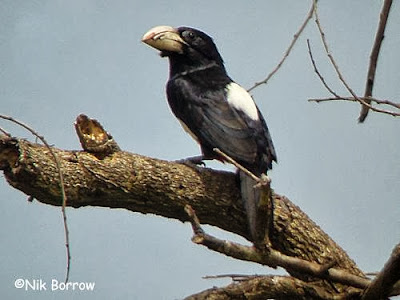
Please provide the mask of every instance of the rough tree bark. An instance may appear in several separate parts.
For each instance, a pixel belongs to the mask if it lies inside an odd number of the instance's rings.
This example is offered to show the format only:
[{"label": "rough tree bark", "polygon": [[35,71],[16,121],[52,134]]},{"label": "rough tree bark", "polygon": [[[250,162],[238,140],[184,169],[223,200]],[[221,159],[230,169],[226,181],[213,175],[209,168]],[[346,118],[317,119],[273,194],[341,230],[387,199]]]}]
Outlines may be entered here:
[{"label": "rough tree bark", "polygon": [[[69,151],[52,148],[61,163],[67,197],[67,206],[78,208],[84,206],[96,206],[114,208],[124,208],[134,212],[149,213],[188,222],[189,217],[184,208],[187,204],[193,208],[201,224],[209,224],[237,234],[250,240],[245,214],[241,202],[237,179],[234,173],[218,171],[205,168],[193,167],[174,162],[170,162],[121,151],[104,131],[98,123],[88,126],[89,119],[83,119],[79,116],[77,126],[77,131],[81,138],[81,142],[86,151]],[[295,205],[285,197],[272,192],[274,208],[273,217],[273,229],[270,233],[271,246],[263,250],[249,247],[250,255],[238,258],[255,261],[273,267],[282,266],[293,276],[268,276],[251,278],[234,283],[227,287],[208,290],[189,297],[188,299],[257,299],[267,297],[281,299],[319,299],[360,298],[363,290],[371,283],[342,249]],[[10,185],[45,204],[60,206],[61,202],[60,183],[55,163],[47,147],[20,139],[0,135],[0,167]],[[86,143],[100,138],[105,148],[92,147]],[[211,247],[205,242],[203,244],[214,250],[227,254],[231,252]],[[228,243],[227,248],[233,245]]]}]

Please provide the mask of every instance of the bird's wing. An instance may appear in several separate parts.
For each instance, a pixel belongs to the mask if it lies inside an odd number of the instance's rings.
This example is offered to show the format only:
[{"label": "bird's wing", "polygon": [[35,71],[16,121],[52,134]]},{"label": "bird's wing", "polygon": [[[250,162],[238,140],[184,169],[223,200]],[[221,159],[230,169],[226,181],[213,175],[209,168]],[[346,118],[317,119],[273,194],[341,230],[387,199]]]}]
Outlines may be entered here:
[{"label": "bird's wing", "polygon": [[257,154],[257,146],[254,135],[255,131],[249,124],[243,115],[231,107],[229,103],[225,100],[221,101],[220,99],[207,99],[202,106],[197,108],[203,115],[203,123],[200,129],[202,135],[209,143],[237,160],[241,160],[250,163],[254,162]]},{"label": "bird's wing", "polygon": [[[187,82],[179,82],[179,88],[171,86],[167,89],[170,106],[175,114],[190,130],[197,138],[203,150],[210,152],[214,148],[218,148],[236,160],[248,164],[254,163],[257,155],[258,148],[255,134],[256,130],[250,119],[243,113],[232,106],[226,98],[226,93],[223,89],[204,91],[200,92],[191,86],[187,86]],[[170,100],[175,98],[175,102]]]}]

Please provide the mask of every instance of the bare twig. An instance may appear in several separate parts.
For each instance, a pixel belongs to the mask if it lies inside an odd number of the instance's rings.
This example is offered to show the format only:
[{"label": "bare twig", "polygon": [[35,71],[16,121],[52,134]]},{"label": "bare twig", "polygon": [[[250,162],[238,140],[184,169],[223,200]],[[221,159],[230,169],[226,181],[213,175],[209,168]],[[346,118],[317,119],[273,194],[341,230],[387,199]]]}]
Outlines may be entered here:
[{"label": "bare twig", "polygon": [[236,167],[241,171],[256,181],[258,183],[254,186],[259,188],[266,185],[268,188],[271,182],[270,178],[265,174],[261,175],[263,176],[258,177],[246,168],[237,162],[231,157],[222,151],[218,148],[215,148],[212,150],[220,155],[227,161]]},{"label": "bare twig", "polygon": [[237,162],[235,160],[225,153],[218,148],[215,148],[212,150],[220,155],[227,161],[236,167],[247,175],[253,179],[257,182],[260,182],[261,179],[255,175],[247,169]]},{"label": "bare twig", "polygon": [[297,32],[294,34],[293,39],[289,46],[285,52],[284,55],[275,68],[270,72],[266,78],[259,82],[256,82],[253,86],[248,89],[248,93],[254,89],[263,84],[266,84],[270,79],[281,67],[289,55],[295,44],[307,25],[310,19],[312,18],[316,1],[317,0],[314,0],[308,13],[305,20],[304,21]]},{"label": "bare twig", "polygon": [[67,268],[66,273],[65,282],[68,282],[69,278],[70,269],[71,261],[70,247],[69,238],[69,228],[68,230],[66,211],[67,196],[65,191],[64,178],[61,168],[60,162],[58,158],[52,149],[43,136],[39,135],[37,132],[27,125],[11,117],[4,115],[0,115],[0,118],[6,120],[10,121],[22,127],[28,131],[42,142],[49,151],[51,155],[54,160],[60,182],[60,187],[62,198],[62,204],[61,209],[63,221],[65,237],[65,242],[67,257]]},{"label": "bare twig", "polygon": [[[317,103],[321,102],[336,101],[342,101],[359,102],[360,99],[364,101],[368,99],[372,102],[382,105],[386,105],[394,107],[398,109],[400,109],[400,104],[387,100],[382,100],[371,97],[366,98],[362,97],[358,97],[356,100],[354,97],[350,97],[338,96],[339,97],[318,98],[312,98],[308,99],[308,101],[313,102],[317,102]],[[400,116],[400,112],[397,112],[383,109],[379,109],[369,104],[366,105],[373,111],[387,114],[395,117]]]},{"label": "bare twig", "polygon": [[0,127],[0,132],[5,135],[9,137],[11,137],[11,134],[9,133],[4,129]]},{"label": "bare twig", "polygon": [[[389,14],[392,3],[392,0],[385,0],[382,9],[380,13],[380,19],[373,47],[371,51],[369,67],[367,75],[366,86],[364,96],[366,98],[365,102],[369,104],[372,102],[367,98],[372,96],[372,92],[374,84],[375,77],[378,59],[382,43]],[[362,105],[359,120],[360,123],[364,121],[368,114],[369,108],[368,106]]]},{"label": "bare twig", "polygon": [[372,110],[378,112],[395,116],[399,115],[398,114],[391,111],[389,111],[382,109],[378,109],[373,107],[362,98],[364,97],[358,97],[344,78],[333,56],[330,51],[329,47],[327,43],[325,34],[321,25],[318,13],[316,2],[316,0],[314,0],[315,2],[315,8],[314,13],[315,17],[315,21],[317,25],[326,53],[339,79],[345,87],[349,93],[353,96],[355,100]]},{"label": "bare twig", "polygon": [[329,92],[330,93],[337,98],[340,97],[340,96],[333,91],[326,82],[325,80],[319,71],[317,67],[312,53],[310,44],[309,39],[307,39],[307,43],[309,55],[315,72],[318,76],[324,86]]},{"label": "bare twig", "polygon": [[266,252],[262,252],[253,247],[241,245],[233,242],[218,239],[205,233],[201,226],[199,221],[193,209],[188,204],[185,209],[194,230],[194,234],[192,241],[197,244],[201,244],[212,250],[240,260],[251,261],[255,262],[275,268],[279,266],[284,268],[290,272],[299,272],[310,275],[317,278],[326,279],[358,288],[365,288],[369,285],[370,280],[347,272],[341,269],[331,268],[332,264],[322,265],[316,263],[293,257],[287,256],[269,247]]},{"label": "bare twig", "polygon": [[318,13],[317,5],[315,3],[314,10],[315,22],[316,22],[318,30],[319,30],[323,45],[327,55],[332,65],[340,80],[349,92],[349,93],[353,95],[354,98],[361,102],[361,101],[366,102],[362,100],[359,100],[358,96],[356,94],[347,83],[344,78],[340,71],[338,66],[330,51],[329,47],[327,43],[326,37],[321,24],[320,21]]},{"label": "bare twig", "polygon": [[[354,97],[350,97],[338,96],[337,97],[317,98],[312,98],[308,99],[308,101],[313,102],[318,102],[337,101],[342,101],[359,102]],[[388,100],[374,98],[372,97],[367,97],[370,101],[380,105],[386,105],[394,107],[398,109],[400,109],[400,103],[396,103]],[[367,99],[363,97],[362,97],[358,97],[365,100]]]},{"label": "bare twig", "polygon": [[206,279],[215,279],[226,278],[230,278],[234,281],[241,281],[250,279],[255,278],[261,277],[264,275],[255,275],[237,274],[222,274],[218,275],[212,275],[204,276],[201,278]]}]

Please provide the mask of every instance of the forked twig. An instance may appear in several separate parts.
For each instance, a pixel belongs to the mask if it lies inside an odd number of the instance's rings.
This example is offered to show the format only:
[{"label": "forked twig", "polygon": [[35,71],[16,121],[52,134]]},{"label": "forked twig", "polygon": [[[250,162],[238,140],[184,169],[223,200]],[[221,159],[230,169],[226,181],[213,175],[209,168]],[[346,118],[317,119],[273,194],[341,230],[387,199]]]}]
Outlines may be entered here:
[{"label": "forked twig", "polygon": [[299,29],[294,35],[292,40],[289,46],[285,52],[283,56],[275,68],[268,74],[266,78],[259,82],[257,82],[251,87],[247,90],[249,92],[261,85],[267,83],[272,77],[281,67],[291,52],[298,39],[306,27],[308,23],[312,17],[313,16],[315,3],[317,1],[312,1],[312,4],[310,9],[305,19]]},{"label": "forked twig", "polygon": [[[314,13],[315,17],[315,21],[317,25],[325,51],[339,79],[345,87],[350,94],[352,95],[355,100],[365,106],[374,111],[394,116],[400,116],[400,113],[383,109],[376,108],[366,101],[367,97],[361,97],[357,96],[350,86],[346,81],[339,68],[333,56],[330,51],[326,38],[326,37],[321,24],[318,13],[317,4],[316,6],[317,1],[315,0],[315,7],[314,5],[315,10]],[[347,98],[339,96],[337,100],[341,99],[345,100]],[[314,99],[311,101],[319,102]],[[391,105],[395,107],[395,105]],[[387,104],[389,103],[384,103]]]},{"label": "forked twig", "polygon": [[[343,76],[333,56],[330,51],[326,38],[326,36],[321,25],[318,13],[317,5],[314,6],[315,10],[314,11],[315,21],[317,25],[325,51],[335,71],[339,78],[339,79],[351,95],[360,102],[364,104],[366,102],[364,101],[359,99],[355,92],[352,89],[346,81]],[[314,0],[315,2],[316,4],[316,0]]]}]

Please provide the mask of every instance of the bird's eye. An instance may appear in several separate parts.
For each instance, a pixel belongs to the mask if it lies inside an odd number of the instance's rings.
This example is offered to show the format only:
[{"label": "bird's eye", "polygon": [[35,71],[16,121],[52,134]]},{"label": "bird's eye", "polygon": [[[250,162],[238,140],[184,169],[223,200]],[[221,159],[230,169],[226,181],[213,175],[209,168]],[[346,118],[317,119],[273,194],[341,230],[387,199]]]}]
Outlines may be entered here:
[{"label": "bird's eye", "polygon": [[182,33],[183,37],[190,39],[191,40],[192,40],[196,37],[195,33],[191,31],[185,31]]}]

